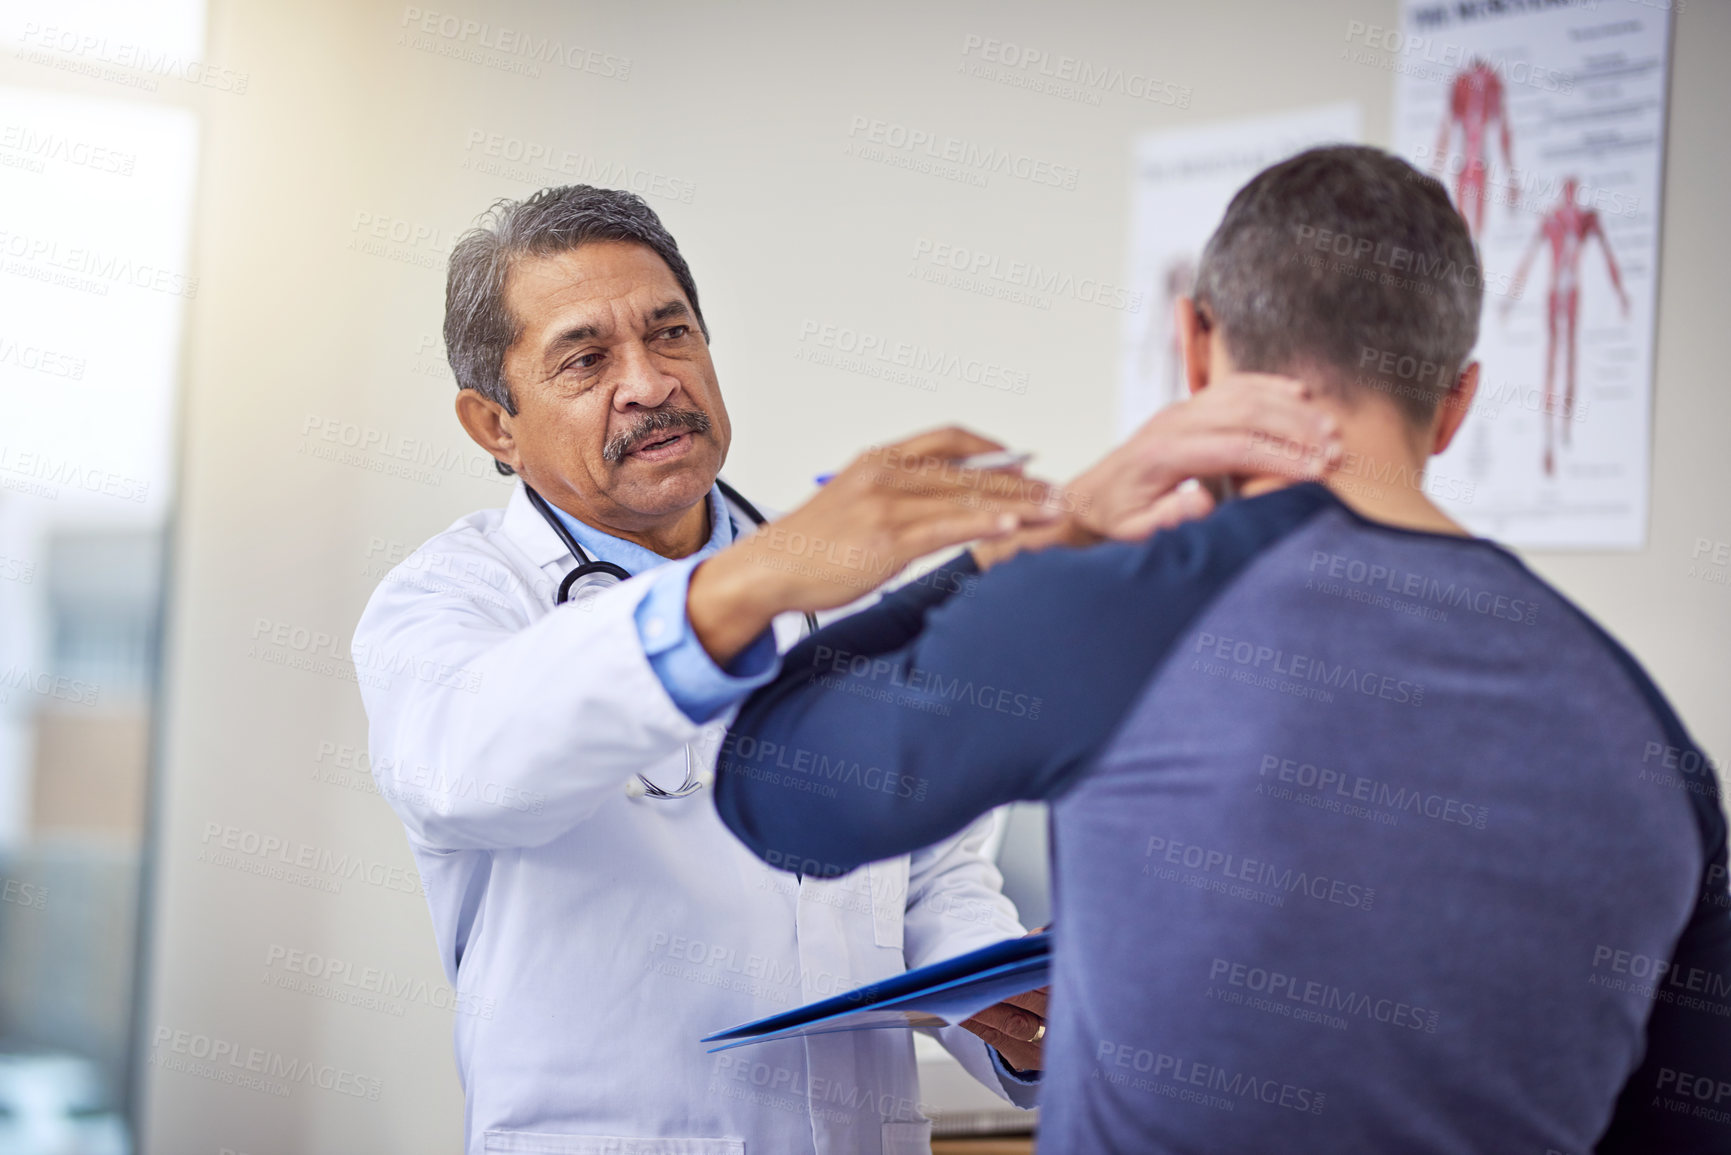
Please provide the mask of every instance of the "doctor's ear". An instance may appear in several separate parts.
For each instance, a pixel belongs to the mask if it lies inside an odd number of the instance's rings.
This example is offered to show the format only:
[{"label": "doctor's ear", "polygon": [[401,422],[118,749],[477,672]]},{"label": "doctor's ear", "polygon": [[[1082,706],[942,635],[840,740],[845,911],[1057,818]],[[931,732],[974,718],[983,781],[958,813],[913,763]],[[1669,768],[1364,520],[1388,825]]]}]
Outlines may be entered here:
[{"label": "doctor's ear", "polygon": [[458,391],[455,407],[458,419],[469,436],[498,462],[517,470],[519,465],[513,430],[513,418],[501,404],[484,396],[476,390],[464,388]]},{"label": "doctor's ear", "polygon": [[1214,327],[1206,306],[1199,304],[1191,297],[1181,297],[1174,304],[1174,326],[1183,360],[1185,383],[1189,394],[1195,395],[1208,384],[1214,340]]}]

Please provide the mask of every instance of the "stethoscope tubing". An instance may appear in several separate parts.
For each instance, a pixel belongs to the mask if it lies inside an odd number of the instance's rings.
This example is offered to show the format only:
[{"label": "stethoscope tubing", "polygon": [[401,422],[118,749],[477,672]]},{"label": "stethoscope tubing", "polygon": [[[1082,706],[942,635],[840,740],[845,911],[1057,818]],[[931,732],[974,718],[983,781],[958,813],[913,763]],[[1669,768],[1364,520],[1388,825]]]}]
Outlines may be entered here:
[{"label": "stethoscope tubing", "polygon": [[[579,564],[563,580],[556,594],[555,605],[561,605],[570,600],[573,588],[587,577],[624,581],[633,576],[622,567],[610,562],[592,559],[543,497],[525,481],[524,488],[528,499]],[[688,743],[685,748],[686,776],[680,787],[671,791],[662,788],[640,773],[628,788],[628,796],[667,800],[688,797],[707,786],[711,776],[694,772],[692,751]],[[768,521],[755,506],[718,477],[715,482],[724,499],[742,512],[759,528]],[[808,634],[817,630],[818,624],[814,614],[806,612],[804,616]]]}]

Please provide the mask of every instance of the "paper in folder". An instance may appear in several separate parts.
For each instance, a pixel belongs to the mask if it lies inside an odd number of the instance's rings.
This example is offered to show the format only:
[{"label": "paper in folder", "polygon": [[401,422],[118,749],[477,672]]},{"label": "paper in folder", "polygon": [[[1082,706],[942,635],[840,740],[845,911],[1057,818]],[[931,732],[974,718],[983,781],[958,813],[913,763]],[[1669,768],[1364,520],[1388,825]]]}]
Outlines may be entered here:
[{"label": "paper in folder", "polygon": [[762,1042],[805,1035],[873,1029],[951,1026],[1008,997],[1048,984],[1050,931],[1001,942],[832,997],[707,1036],[701,1041],[717,1043],[709,1053]]}]

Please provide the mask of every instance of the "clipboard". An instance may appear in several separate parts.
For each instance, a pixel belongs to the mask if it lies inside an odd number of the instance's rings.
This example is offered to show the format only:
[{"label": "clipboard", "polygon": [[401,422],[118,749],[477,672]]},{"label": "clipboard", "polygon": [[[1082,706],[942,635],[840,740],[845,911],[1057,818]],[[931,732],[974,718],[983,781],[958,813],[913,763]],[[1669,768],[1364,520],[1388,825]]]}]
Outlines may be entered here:
[{"label": "clipboard", "polygon": [[718,1044],[708,1054],[767,1041],[818,1034],[877,1029],[939,1028],[953,1025],[1010,996],[1048,985],[1051,946],[1049,931],[1000,942],[831,997],[705,1036],[701,1042]]}]

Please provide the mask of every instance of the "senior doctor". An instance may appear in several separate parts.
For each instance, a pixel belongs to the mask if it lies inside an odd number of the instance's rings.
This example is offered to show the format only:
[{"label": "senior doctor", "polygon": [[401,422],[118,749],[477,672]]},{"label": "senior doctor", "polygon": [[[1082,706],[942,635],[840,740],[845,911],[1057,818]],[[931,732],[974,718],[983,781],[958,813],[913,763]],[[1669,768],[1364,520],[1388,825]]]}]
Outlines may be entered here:
[{"label": "senior doctor", "polygon": [[[717,479],[731,435],[690,270],[656,215],[632,194],[571,185],[500,205],[451,254],[444,332],[463,428],[518,481],[505,507],[464,516],[388,575],[371,598],[353,638],[357,663],[392,675],[363,687],[375,781],[402,820],[424,882],[445,973],[460,995],[454,1042],[466,1099],[466,1151],[598,1155],[898,1155],[929,1152],[910,1034],[899,1030],[835,1034],[706,1054],[698,1036],[1023,933],[983,847],[984,823],[927,849],[824,882],[769,868],[728,834],[705,791],[725,725],[744,696],[778,672],[778,654],[805,633],[810,615],[849,604],[919,555],[980,538],[998,539],[1048,518],[1045,488],[1007,473],[954,468],[954,461],[998,446],[957,429],[937,431],[864,456],[768,532],[753,533],[763,515]],[[1018,1105],[1032,1104],[1043,1024],[1035,1010],[1001,1006],[938,1036],[975,1077]],[[876,777],[884,790],[916,790],[919,784],[834,760],[828,773]]]}]

